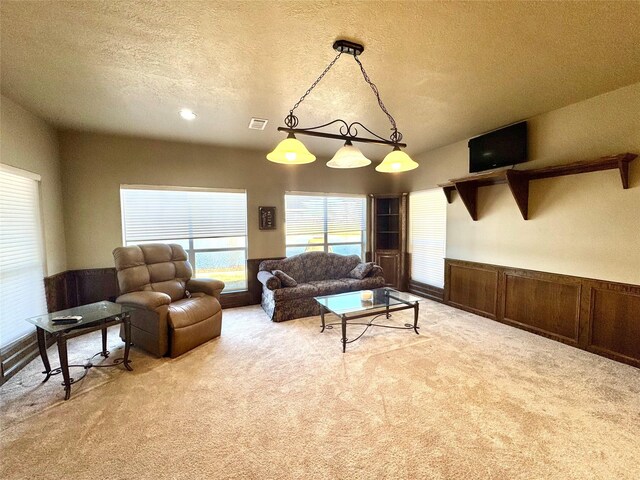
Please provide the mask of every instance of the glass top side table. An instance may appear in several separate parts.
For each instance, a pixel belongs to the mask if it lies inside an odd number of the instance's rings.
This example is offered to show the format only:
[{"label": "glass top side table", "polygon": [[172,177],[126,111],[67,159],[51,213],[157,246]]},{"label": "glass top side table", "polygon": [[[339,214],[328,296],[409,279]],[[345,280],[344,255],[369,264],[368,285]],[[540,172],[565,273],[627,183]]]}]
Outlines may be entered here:
[{"label": "glass top side table", "polygon": [[[123,364],[127,370],[132,371],[130,364],[129,355],[131,335],[131,326],[130,321],[131,313],[136,309],[106,301],[102,301],[30,318],[26,320],[36,326],[39,351],[44,366],[45,382],[53,375],[62,373],[64,381],[63,385],[65,389],[65,400],[69,399],[71,391],[71,385],[82,379],[90,367],[111,367]],[[111,354],[107,349],[107,328],[120,324],[124,325],[125,340],[124,358],[115,359],[112,363],[105,365],[93,365],[90,360],[83,365],[71,365],[85,368],[82,376],[75,380],[70,377],[67,350],[67,340],[76,337],[98,330],[102,330],[102,349],[98,354],[106,358]],[[48,359],[45,332],[51,334],[56,340],[60,361],[60,367],[52,370]],[[52,319],[60,316],[82,316],[81,320],[72,324],[55,324]]]}]

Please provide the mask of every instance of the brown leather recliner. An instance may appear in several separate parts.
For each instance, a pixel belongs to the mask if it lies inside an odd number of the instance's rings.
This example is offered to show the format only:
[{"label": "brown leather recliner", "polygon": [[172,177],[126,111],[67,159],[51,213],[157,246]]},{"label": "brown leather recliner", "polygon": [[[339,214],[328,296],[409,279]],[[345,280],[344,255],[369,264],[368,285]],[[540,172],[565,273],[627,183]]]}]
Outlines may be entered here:
[{"label": "brown leather recliner", "polygon": [[138,246],[118,247],[113,252],[120,292],[117,303],[140,308],[131,315],[131,337],[134,344],[158,356],[164,356],[169,352],[172,359],[203,343],[220,335],[222,319],[222,312],[219,300],[225,282],[212,279],[192,279],[193,270],[187,259],[187,254],[181,246],[176,244],[148,244]]}]

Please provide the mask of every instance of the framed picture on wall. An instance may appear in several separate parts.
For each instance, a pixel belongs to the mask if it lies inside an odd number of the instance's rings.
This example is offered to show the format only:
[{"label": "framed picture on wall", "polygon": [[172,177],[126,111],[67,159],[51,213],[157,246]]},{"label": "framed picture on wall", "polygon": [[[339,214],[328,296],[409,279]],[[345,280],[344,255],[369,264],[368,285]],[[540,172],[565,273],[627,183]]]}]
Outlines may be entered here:
[{"label": "framed picture on wall", "polygon": [[276,229],[276,207],[259,206],[259,230],[272,230]]}]

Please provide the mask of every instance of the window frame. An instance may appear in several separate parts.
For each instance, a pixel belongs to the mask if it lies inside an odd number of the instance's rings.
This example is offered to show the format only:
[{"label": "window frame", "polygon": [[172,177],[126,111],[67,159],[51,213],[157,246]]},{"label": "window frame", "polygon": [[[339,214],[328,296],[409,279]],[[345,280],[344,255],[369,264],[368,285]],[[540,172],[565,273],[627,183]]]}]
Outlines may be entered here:
[{"label": "window frame", "polygon": [[[287,207],[286,196],[314,196],[324,198],[323,225],[323,243],[312,244],[314,247],[318,246],[322,246],[325,253],[329,253],[329,247],[336,246],[341,246],[360,245],[361,247],[359,256],[363,262],[366,255],[367,241],[368,215],[368,207],[367,196],[364,194],[350,194],[306,192],[288,191],[285,195],[285,256],[288,257],[286,253],[288,248],[306,248],[310,246],[309,243],[287,243],[286,221],[287,215]],[[330,197],[337,198],[361,198],[363,202],[364,225],[363,225],[361,242],[329,242],[329,238],[330,232],[328,232],[329,219],[328,210],[328,202],[325,200]]]},{"label": "window frame", "polygon": [[222,293],[239,293],[248,291],[249,283],[247,262],[248,258],[249,231],[248,220],[248,195],[246,189],[230,189],[220,188],[198,187],[166,186],[131,184],[120,184],[120,191],[121,214],[122,236],[122,242],[123,246],[148,243],[168,243],[171,241],[163,240],[150,240],[142,243],[138,242],[133,242],[129,243],[126,238],[125,209],[125,204],[123,196],[123,190],[170,191],[174,192],[179,191],[184,191],[226,193],[239,193],[244,194],[245,200],[245,222],[244,247],[216,248],[195,248],[194,240],[204,240],[220,238],[238,238],[238,236],[234,237],[220,236],[197,238],[192,237],[188,238],[177,238],[172,241],[188,241],[188,248],[185,248],[189,262],[193,268],[194,276],[193,278],[197,278],[197,271],[196,254],[201,253],[232,252],[236,252],[240,251],[244,252],[244,287],[237,289],[227,289],[226,286]]}]

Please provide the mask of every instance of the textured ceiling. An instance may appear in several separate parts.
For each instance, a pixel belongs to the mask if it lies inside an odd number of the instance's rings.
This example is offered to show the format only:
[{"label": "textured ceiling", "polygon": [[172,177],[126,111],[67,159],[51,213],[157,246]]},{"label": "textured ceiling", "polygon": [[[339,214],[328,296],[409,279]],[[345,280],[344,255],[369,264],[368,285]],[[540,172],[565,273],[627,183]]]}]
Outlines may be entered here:
[{"label": "textured ceiling", "polygon": [[[284,136],[276,131],[284,116],[335,55],[331,45],[336,38],[350,38],[366,45],[361,58],[413,154],[448,143],[640,81],[640,2],[444,2],[326,1],[262,2],[258,1],[198,2],[33,2],[4,0],[1,4],[2,93],[59,127],[178,139],[268,150]],[[351,57],[345,54],[297,111],[301,127],[316,125],[337,118],[361,122],[383,136],[389,135],[389,124]],[[339,147],[338,141],[304,139],[310,149],[325,157]],[[265,132],[246,129],[251,115],[270,119]],[[181,107],[192,108],[200,116],[190,124],[177,115]],[[385,154],[379,146],[363,150],[380,158]]]}]

